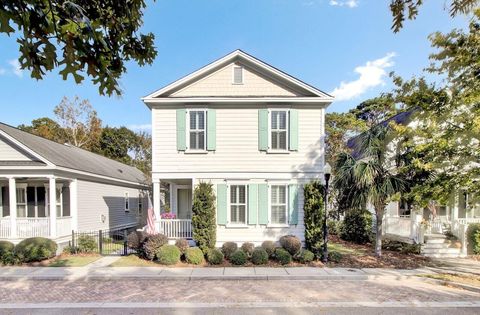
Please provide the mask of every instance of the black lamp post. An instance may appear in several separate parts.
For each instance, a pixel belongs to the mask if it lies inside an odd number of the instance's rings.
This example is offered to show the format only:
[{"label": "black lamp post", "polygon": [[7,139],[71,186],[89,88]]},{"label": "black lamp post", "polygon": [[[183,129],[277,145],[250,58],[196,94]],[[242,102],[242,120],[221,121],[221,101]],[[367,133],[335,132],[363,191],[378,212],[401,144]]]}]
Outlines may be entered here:
[{"label": "black lamp post", "polygon": [[328,232],[327,221],[328,199],[328,194],[329,182],[331,174],[331,167],[327,162],[324,167],[324,176],[325,180],[324,193],[324,215],[323,230],[324,238],[323,259],[323,263],[327,263],[328,261]]}]

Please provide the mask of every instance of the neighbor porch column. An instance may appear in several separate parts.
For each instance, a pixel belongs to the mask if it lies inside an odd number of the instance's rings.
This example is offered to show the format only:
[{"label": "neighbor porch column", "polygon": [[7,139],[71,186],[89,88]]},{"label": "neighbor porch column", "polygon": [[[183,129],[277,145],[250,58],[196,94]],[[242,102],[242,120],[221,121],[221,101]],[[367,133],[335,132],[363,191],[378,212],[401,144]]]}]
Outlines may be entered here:
[{"label": "neighbor porch column", "polygon": [[16,189],[16,179],[10,176],[9,181],[9,206],[10,210],[11,228],[11,238],[14,239],[17,237],[17,210]]},{"label": "neighbor porch column", "polygon": [[75,231],[79,230],[78,229],[78,209],[77,188],[77,181],[78,180],[74,179],[73,180],[69,182],[70,203],[70,214],[72,219],[71,224],[71,229]]},{"label": "neighbor porch column", "polygon": [[159,222],[160,220],[161,207],[160,202],[160,181],[158,180],[154,180],[153,183],[153,205],[155,218],[156,222]]},{"label": "neighbor porch column", "polygon": [[56,221],[57,217],[56,210],[56,181],[55,177],[50,177],[49,180],[49,197],[50,227],[50,236],[52,239],[56,238]]}]

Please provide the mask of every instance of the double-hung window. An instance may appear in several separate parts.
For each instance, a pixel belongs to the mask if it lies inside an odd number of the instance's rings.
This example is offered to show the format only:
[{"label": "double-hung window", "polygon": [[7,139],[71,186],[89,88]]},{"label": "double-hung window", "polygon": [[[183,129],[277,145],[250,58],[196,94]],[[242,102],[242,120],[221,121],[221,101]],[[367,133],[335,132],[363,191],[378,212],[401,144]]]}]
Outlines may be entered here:
[{"label": "double-hung window", "polygon": [[143,209],[143,194],[140,193],[138,197],[138,214],[139,216],[142,215]]},{"label": "double-hung window", "polygon": [[230,223],[235,224],[247,224],[247,198],[246,185],[230,185]]},{"label": "double-hung window", "polygon": [[129,212],[130,210],[129,204],[130,206],[129,198],[129,194],[127,191],[125,194],[124,202],[125,208],[125,212]]},{"label": "double-hung window", "polygon": [[270,113],[270,148],[273,150],[288,150],[288,110],[272,110]]},{"label": "double-hung window", "polygon": [[270,224],[287,224],[287,185],[273,185],[269,188],[271,189],[270,196]]},{"label": "double-hung window", "polygon": [[24,187],[17,187],[16,190],[17,210],[17,216],[20,217],[27,217],[27,203],[26,186]]},{"label": "double-hung window", "polygon": [[189,110],[189,150],[206,150],[206,110]]}]

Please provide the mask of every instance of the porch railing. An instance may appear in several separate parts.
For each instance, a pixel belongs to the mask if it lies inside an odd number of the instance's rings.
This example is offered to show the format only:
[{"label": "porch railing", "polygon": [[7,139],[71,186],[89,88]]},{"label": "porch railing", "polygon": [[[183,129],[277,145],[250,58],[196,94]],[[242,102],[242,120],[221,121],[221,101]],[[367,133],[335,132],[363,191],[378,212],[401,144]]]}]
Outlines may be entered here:
[{"label": "porch railing", "polygon": [[410,237],[411,235],[411,226],[412,222],[410,218],[398,217],[386,217],[384,221],[384,230],[386,234],[390,234],[397,235],[405,237]]},{"label": "porch railing", "polygon": [[70,217],[61,217],[56,219],[56,233],[58,237],[66,236],[71,234],[72,230],[72,218]]},{"label": "porch railing", "polygon": [[49,218],[16,218],[17,226],[17,237],[21,239],[22,238],[37,237],[50,237],[50,229]]},{"label": "porch railing", "polygon": [[4,218],[0,219],[0,238],[5,239],[10,238],[11,234],[11,222],[10,218]]},{"label": "porch railing", "polygon": [[160,233],[164,234],[169,238],[192,238],[192,227],[190,219],[162,219],[159,221],[160,227]]}]

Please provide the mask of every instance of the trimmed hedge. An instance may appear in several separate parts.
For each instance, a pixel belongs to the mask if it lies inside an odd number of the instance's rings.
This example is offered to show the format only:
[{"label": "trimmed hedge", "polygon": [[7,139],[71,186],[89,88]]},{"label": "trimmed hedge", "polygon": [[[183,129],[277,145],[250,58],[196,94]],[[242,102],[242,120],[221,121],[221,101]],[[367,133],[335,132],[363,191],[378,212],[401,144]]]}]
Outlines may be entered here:
[{"label": "trimmed hedge", "polygon": [[215,248],[210,250],[207,253],[207,260],[210,264],[214,265],[218,265],[224,262],[224,256],[223,254],[219,249]]},{"label": "trimmed hedge", "polygon": [[230,259],[230,257],[233,253],[237,251],[238,247],[238,246],[236,243],[232,242],[226,242],[222,245],[222,249],[221,249],[223,254],[226,259]]},{"label": "trimmed hedge", "polygon": [[267,253],[270,258],[274,256],[275,251],[276,247],[274,242],[272,241],[264,241],[261,246]]},{"label": "trimmed hedge", "polygon": [[310,251],[305,249],[301,249],[294,258],[298,261],[302,263],[308,263],[313,261],[315,257],[315,255]]},{"label": "trimmed hedge", "polygon": [[173,265],[179,262],[181,254],[179,248],[174,245],[164,245],[157,249],[157,250],[155,254],[159,263],[165,265]]},{"label": "trimmed hedge", "polygon": [[286,265],[290,263],[292,260],[292,256],[288,251],[283,248],[277,248],[275,251],[275,256],[276,260],[282,264],[282,265]]},{"label": "trimmed hedge", "polygon": [[371,241],[370,240],[372,232],[372,214],[368,210],[363,209],[359,210],[351,210],[346,212],[340,232],[340,238],[346,241],[350,241],[359,244],[364,244]]},{"label": "trimmed hedge", "polygon": [[468,245],[468,249],[474,253],[475,254],[480,254],[480,223],[477,223],[473,224],[469,224],[468,226],[467,233]]},{"label": "trimmed hedge", "polygon": [[258,265],[262,265],[267,263],[268,261],[269,256],[265,249],[261,247],[258,247],[253,250],[251,259],[253,264]]},{"label": "trimmed hedge", "polygon": [[39,237],[25,239],[15,246],[15,255],[19,260],[21,262],[35,262],[40,261],[54,257],[56,254],[57,248],[57,244],[53,241],[47,238]]},{"label": "trimmed hedge", "polygon": [[87,235],[82,235],[78,237],[77,244],[77,248],[78,252],[83,253],[92,253],[97,251],[98,249],[98,245],[96,240],[93,236]]},{"label": "trimmed hedge", "polygon": [[185,256],[186,262],[191,264],[198,265],[203,264],[205,260],[204,259],[204,255],[200,248],[196,247],[190,247],[192,248],[187,248],[185,251]]},{"label": "trimmed hedge", "polygon": [[214,193],[212,184],[203,182],[201,182],[195,187],[193,200],[192,213],[192,220],[193,238],[200,249],[205,253],[207,253],[209,249],[215,248],[216,238],[216,210],[215,206],[216,202],[216,197]]},{"label": "trimmed hedge", "polygon": [[146,256],[144,257],[150,260],[154,260],[156,257],[156,255],[160,248],[168,243],[168,239],[165,235],[161,234],[156,234],[152,235],[148,235],[142,247],[143,251],[142,255]]},{"label": "trimmed hedge", "polygon": [[235,265],[244,265],[247,261],[247,256],[245,252],[239,249],[238,248],[230,257],[230,262]]},{"label": "trimmed hedge", "polygon": [[301,240],[297,237],[293,235],[286,235],[281,237],[279,241],[281,246],[292,255],[294,255],[300,251],[302,244],[301,245]]},{"label": "trimmed hedge", "polygon": [[14,247],[15,247],[13,243],[6,241],[0,241],[0,263],[4,265],[8,265],[13,264],[15,260],[14,253]]},{"label": "trimmed hedge", "polygon": [[249,242],[244,242],[246,243],[243,243],[240,249],[246,253],[248,258],[252,257],[252,256],[255,246],[254,244]]}]

